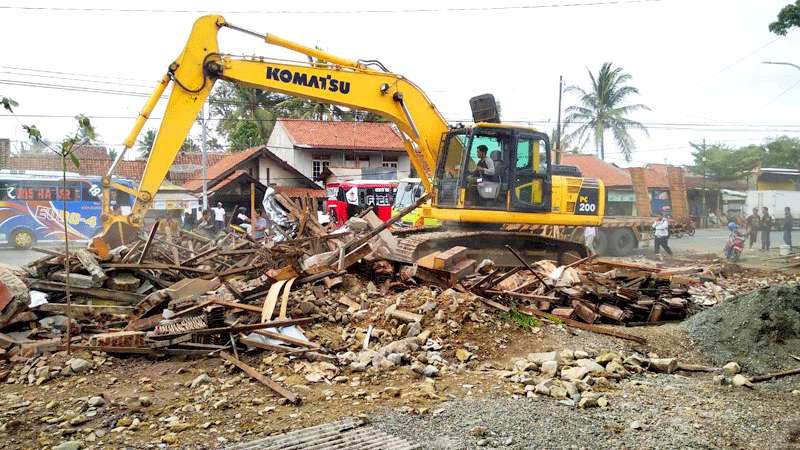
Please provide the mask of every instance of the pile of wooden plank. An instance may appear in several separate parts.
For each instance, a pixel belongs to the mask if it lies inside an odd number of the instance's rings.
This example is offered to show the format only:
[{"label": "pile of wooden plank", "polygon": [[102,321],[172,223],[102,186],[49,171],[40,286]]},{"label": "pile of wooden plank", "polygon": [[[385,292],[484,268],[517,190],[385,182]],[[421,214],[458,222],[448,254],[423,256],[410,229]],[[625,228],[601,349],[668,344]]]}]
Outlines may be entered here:
[{"label": "pile of wooden plank", "polygon": [[504,270],[499,269],[467,286],[473,292],[493,299],[505,305],[522,306],[563,319],[580,321],[588,324],[601,323],[635,325],[656,324],[685,318],[690,312],[689,287],[700,284],[707,279],[706,270],[698,267],[663,268],[647,264],[642,264],[590,257],[567,266],[557,267],[549,261],[540,261],[522,270],[515,268]]},{"label": "pile of wooden plank", "polygon": [[238,352],[265,350],[317,361],[336,361],[326,349],[304,338],[301,326],[315,322],[319,317],[298,307],[290,293],[306,284],[319,284],[321,290],[341,284],[344,272],[372,267],[385,278],[393,278],[395,267],[383,257],[391,253],[397,242],[387,229],[394,220],[384,223],[369,211],[351,220],[349,228],[331,233],[318,222],[314,209],[279,195],[275,199],[293,223],[260,239],[235,231],[212,237],[173,227],[168,221],[156,222],[135,243],[106,251],[83,248],[69,250],[35,249],[46,255],[15,274],[4,269],[0,276],[0,312],[9,312],[0,325],[0,354],[8,358],[18,355],[23,358],[67,348],[103,351],[115,354],[181,355],[218,355],[295,403],[299,398],[272,382],[263,382],[249,366],[238,360]]}]

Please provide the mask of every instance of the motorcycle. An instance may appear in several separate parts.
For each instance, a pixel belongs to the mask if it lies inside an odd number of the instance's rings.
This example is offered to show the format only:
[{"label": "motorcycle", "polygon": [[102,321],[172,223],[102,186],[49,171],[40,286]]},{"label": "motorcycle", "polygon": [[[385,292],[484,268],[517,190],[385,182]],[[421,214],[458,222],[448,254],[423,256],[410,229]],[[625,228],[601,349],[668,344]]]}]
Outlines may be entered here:
[{"label": "motorcycle", "polygon": [[725,251],[726,259],[732,262],[738,261],[744,248],[745,242],[745,236],[738,233],[733,233],[729,238],[727,242],[725,247]]}]

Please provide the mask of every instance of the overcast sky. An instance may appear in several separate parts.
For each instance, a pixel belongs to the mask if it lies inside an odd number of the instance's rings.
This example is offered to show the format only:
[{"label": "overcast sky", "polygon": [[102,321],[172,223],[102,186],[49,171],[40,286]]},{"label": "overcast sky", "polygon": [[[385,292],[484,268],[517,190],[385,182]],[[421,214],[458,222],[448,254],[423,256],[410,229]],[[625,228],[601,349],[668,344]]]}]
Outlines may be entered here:
[{"label": "overcast sky", "polygon": [[[46,136],[57,139],[75,127],[71,116],[81,113],[91,116],[104,144],[118,145],[129,130],[145,98],[16,85],[20,82],[141,93],[148,93],[182,49],[194,19],[205,11],[220,11],[228,21],[250,29],[272,33],[352,59],[378,59],[392,71],[404,75],[424,89],[449,121],[469,119],[469,97],[491,91],[502,104],[504,121],[528,121],[547,133],[555,126],[559,75],[568,83],[588,87],[587,67],[593,71],[608,60],[628,71],[642,94],[634,100],[653,109],[633,116],[650,127],[650,136],[634,133],[637,145],[631,165],[649,162],[691,163],[690,141],[742,146],[779,135],[800,136],[797,105],[800,98],[800,69],[760,64],[764,60],[799,62],[797,31],[779,39],[766,29],[788,0],[667,0],[587,6],[568,6],[588,0],[406,1],[402,2],[354,1],[251,2],[247,1],[104,1],[0,0],[2,56],[0,64],[0,95],[12,97],[21,104],[17,109],[23,123],[36,123]],[[292,55],[230,30],[221,30],[220,43],[222,52],[286,57]],[[27,139],[17,120],[4,115],[0,117],[0,138]],[[609,138],[606,148],[607,160],[625,165],[620,152]],[[64,7],[114,9],[118,11],[63,11]],[[452,9],[487,7],[507,9],[457,11]],[[158,120],[151,119],[145,127],[158,127]],[[152,116],[161,117],[164,101]],[[575,100],[566,95],[565,108]],[[193,11],[167,13],[164,9]],[[399,10],[438,9],[434,11],[403,11]],[[138,12],[119,9],[160,10]],[[391,10],[378,13],[364,10]]]}]

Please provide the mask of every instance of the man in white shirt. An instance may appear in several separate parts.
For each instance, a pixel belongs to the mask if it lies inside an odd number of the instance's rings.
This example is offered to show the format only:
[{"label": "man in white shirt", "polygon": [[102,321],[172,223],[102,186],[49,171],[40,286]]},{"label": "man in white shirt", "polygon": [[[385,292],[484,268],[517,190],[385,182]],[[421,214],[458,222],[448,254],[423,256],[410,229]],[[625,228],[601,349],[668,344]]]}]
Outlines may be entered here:
[{"label": "man in white shirt", "polygon": [[488,151],[488,147],[485,145],[479,145],[477,148],[478,161],[476,165],[475,176],[488,176],[493,177],[495,174],[495,165],[493,160],[487,156]]},{"label": "man in white shirt", "polygon": [[216,207],[211,208],[213,212],[214,216],[215,231],[219,232],[225,228],[225,210],[221,202],[218,202]]},{"label": "man in white shirt", "polygon": [[663,212],[659,214],[658,219],[653,223],[654,235],[654,246],[655,254],[659,255],[661,246],[670,256],[674,255],[668,245],[669,233],[669,220]]}]

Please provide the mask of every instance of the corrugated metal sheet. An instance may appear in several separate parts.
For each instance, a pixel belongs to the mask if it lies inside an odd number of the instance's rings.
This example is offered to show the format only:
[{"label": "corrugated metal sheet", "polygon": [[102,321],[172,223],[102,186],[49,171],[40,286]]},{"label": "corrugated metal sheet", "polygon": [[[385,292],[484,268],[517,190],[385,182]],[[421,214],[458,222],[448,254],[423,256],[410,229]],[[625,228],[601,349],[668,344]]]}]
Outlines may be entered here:
[{"label": "corrugated metal sheet", "polygon": [[316,450],[331,449],[343,450],[352,449],[390,449],[395,450],[418,449],[422,447],[388,434],[356,418],[347,418],[340,421],[303,429],[246,443],[241,443],[227,449],[230,450],[295,449],[312,449]]}]

